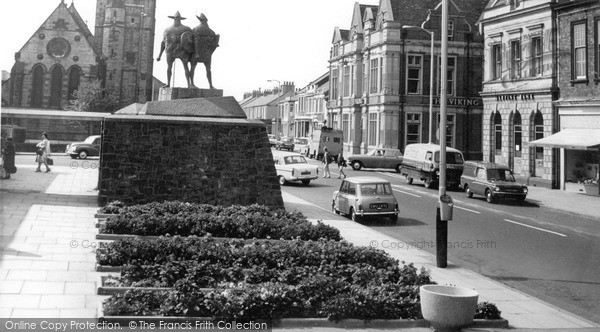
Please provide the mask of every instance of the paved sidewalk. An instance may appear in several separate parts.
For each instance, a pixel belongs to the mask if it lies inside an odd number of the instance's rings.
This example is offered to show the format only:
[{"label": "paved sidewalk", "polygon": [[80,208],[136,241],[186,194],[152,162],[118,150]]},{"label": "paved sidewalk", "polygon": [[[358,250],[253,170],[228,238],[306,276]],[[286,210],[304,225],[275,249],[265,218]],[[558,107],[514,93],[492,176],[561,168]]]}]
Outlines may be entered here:
[{"label": "paved sidewalk", "polygon": [[54,166],[49,173],[34,173],[36,165],[18,165],[18,172],[9,179],[0,181],[0,318],[88,318],[96,316],[96,308],[101,298],[95,295],[98,273],[94,272],[95,257],[93,248],[96,230],[94,226],[94,214],[98,209],[96,203],[97,191],[93,190],[96,186],[98,174],[97,170],[74,169],[67,167]]},{"label": "paved sidewalk", "polygon": [[[54,317],[83,318],[96,317],[97,306],[103,297],[96,295],[96,282],[101,274],[94,271],[94,237],[97,231],[94,227],[94,214],[97,210],[96,199],[98,170],[55,166],[50,173],[34,173],[35,165],[18,165],[19,171],[9,180],[0,182],[0,318],[50,318]],[[472,288],[480,292],[480,301],[491,301],[496,303],[512,327],[544,329],[555,328],[594,328],[593,324],[475,273],[451,264],[447,269],[435,268],[435,257],[418,249],[388,251],[394,257],[429,269],[434,280],[440,284],[450,284]],[[564,209],[571,205],[575,212],[600,218],[600,212],[596,211],[600,198],[533,187],[530,192],[531,199],[537,200],[538,204],[551,207],[558,201]],[[398,241],[365,226],[345,220],[325,220],[326,223],[339,228],[344,238],[358,245],[370,245],[371,241]],[[299,198],[285,194],[284,201],[290,205],[311,204]],[[292,329],[300,331],[312,330],[316,331],[333,330],[321,329]],[[405,331],[431,331],[428,329],[414,328]]]}]

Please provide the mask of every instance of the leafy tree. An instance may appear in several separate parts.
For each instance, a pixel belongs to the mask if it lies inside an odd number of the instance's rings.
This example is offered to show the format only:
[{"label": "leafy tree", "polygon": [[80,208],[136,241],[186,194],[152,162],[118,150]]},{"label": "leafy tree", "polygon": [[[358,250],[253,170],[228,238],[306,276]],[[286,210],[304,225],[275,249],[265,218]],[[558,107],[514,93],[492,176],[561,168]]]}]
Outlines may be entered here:
[{"label": "leafy tree", "polygon": [[104,88],[99,80],[94,80],[92,81],[85,81],[80,83],[78,90],[73,91],[73,96],[75,99],[69,101],[69,105],[65,108],[70,111],[93,112],[114,112],[119,106],[119,93],[117,89],[110,89]]}]

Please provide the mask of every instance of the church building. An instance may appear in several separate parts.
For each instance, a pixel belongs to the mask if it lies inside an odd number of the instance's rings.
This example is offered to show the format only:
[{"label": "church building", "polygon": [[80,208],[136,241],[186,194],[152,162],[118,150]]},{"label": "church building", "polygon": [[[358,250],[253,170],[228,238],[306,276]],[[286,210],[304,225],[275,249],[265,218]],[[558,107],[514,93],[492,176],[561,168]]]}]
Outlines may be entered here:
[{"label": "church building", "polygon": [[155,24],[155,14],[156,0],[97,0],[95,36],[92,34],[76,9],[74,3],[68,5],[62,0],[56,8],[15,55],[15,62],[11,71],[9,86],[8,106],[18,107],[64,109],[83,80],[100,80],[105,87],[119,91],[119,100],[121,105],[151,100],[152,92],[153,41]]}]

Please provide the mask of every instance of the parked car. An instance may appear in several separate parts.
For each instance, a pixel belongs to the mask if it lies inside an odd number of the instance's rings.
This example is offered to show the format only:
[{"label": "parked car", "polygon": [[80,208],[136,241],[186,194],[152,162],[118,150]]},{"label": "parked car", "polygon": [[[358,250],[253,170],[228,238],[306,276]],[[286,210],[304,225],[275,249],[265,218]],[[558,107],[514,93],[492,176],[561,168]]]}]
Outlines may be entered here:
[{"label": "parked car", "polygon": [[85,159],[89,156],[100,156],[101,136],[99,135],[88,136],[83,142],[75,142],[70,144],[66,146],[65,151],[71,158],[76,159],[76,158]]},{"label": "parked car", "polygon": [[486,197],[487,202],[491,203],[495,202],[498,198],[508,198],[515,199],[520,202],[525,201],[528,191],[527,186],[516,182],[512,170],[507,166],[494,163],[490,163],[478,161],[465,161],[464,166],[463,173],[460,180],[462,189],[464,190],[467,197],[471,198],[474,194],[481,195]]},{"label": "parked car", "polygon": [[354,170],[360,170],[363,168],[389,168],[394,169],[398,172],[400,172],[401,163],[403,159],[402,154],[398,149],[381,148],[371,151],[367,154],[351,155],[347,157],[348,164],[351,165]]},{"label": "parked car", "polygon": [[399,208],[397,200],[393,194],[391,185],[389,181],[376,177],[351,177],[343,180],[339,189],[333,193],[332,207],[332,211],[337,214],[343,213],[350,216],[352,220],[358,222],[367,217],[385,218],[389,222],[396,223],[399,212]]},{"label": "parked car", "polygon": [[318,178],[318,166],[309,164],[304,156],[294,153],[284,153],[280,152],[278,153],[274,152],[274,160],[278,178],[280,185],[284,185],[290,181],[299,181],[305,185],[309,185],[311,181]]},{"label": "parked car", "polygon": [[292,137],[282,136],[276,143],[276,149],[280,150],[284,150],[293,151],[294,149],[294,141]]},{"label": "parked car", "polygon": [[277,141],[275,135],[273,134],[268,134],[268,137],[271,148],[272,147],[276,146]]}]

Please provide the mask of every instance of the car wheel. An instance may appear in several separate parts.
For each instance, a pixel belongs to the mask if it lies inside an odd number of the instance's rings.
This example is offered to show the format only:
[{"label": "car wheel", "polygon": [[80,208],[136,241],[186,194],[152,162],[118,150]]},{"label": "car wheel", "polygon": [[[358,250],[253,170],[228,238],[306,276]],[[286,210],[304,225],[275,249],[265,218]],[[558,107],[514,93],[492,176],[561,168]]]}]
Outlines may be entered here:
[{"label": "car wheel", "polygon": [[79,158],[82,159],[86,159],[88,155],[88,152],[85,150],[81,150],[78,155]]},{"label": "car wheel", "polygon": [[433,189],[433,180],[431,178],[427,178],[425,181],[425,187],[428,189]]},{"label": "car wheel", "polygon": [[283,186],[284,185],[285,185],[287,181],[286,181],[285,177],[281,176],[278,177],[279,183],[279,184]]},{"label": "car wheel", "polygon": [[490,203],[494,203],[494,197],[491,191],[492,190],[487,189],[485,193],[486,199],[487,202]]},{"label": "car wheel", "polygon": [[395,215],[391,215],[391,216],[387,218],[387,223],[393,225],[395,225],[397,222],[397,216]]},{"label": "car wheel", "polygon": [[517,200],[518,203],[520,204],[524,204],[526,197],[519,197]]},{"label": "car wheel", "polygon": [[397,173],[401,173],[401,165],[400,164],[396,166],[395,169]]},{"label": "car wheel", "polygon": [[473,194],[468,185],[465,185],[465,191],[464,189],[466,197],[471,198],[473,197]]},{"label": "car wheel", "polygon": [[311,181],[310,179],[305,179],[307,180],[303,180],[301,181],[303,185],[307,186],[309,185]]},{"label": "car wheel", "polygon": [[355,213],[355,212],[354,208],[351,208],[350,215],[352,221],[357,222],[361,222],[361,217]]},{"label": "car wheel", "polygon": [[353,169],[357,171],[361,170],[361,169],[363,166],[361,162],[357,161],[356,161],[351,164]]},{"label": "car wheel", "polygon": [[406,181],[408,184],[412,184],[413,182],[413,178],[408,176],[406,176]]},{"label": "car wheel", "polygon": [[336,209],[335,204],[335,200],[332,200],[332,204],[331,209],[332,207],[332,212],[338,215],[340,214],[340,211]]},{"label": "car wheel", "polygon": [[77,159],[78,156],[76,155],[71,155],[69,156],[73,159]]}]

